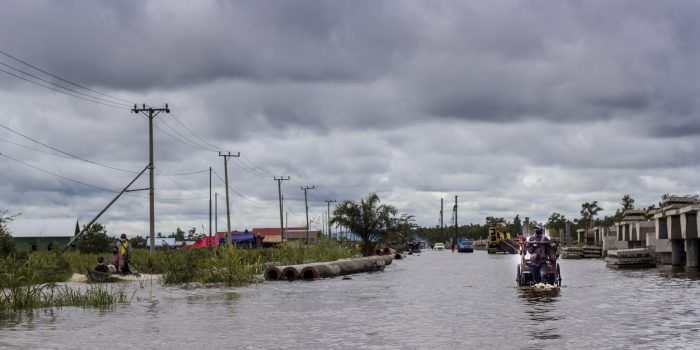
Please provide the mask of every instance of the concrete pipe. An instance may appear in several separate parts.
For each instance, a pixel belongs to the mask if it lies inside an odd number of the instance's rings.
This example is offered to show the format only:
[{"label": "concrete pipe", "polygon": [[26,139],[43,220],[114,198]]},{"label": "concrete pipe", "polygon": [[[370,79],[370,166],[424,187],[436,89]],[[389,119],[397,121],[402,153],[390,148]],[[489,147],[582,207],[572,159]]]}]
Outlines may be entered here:
[{"label": "concrete pipe", "polygon": [[282,275],[281,279],[283,279],[291,282],[295,281],[300,278],[300,274],[301,270],[302,269],[307,265],[292,265],[290,266],[286,266],[282,271]]},{"label": "concrete pipe", "polygon": [[271,281],[283,279],[283,270],[288,266],[271,266],[266,270],[265,275],[265,279]]},{"label": "concrete pipe", "polygon": [[303,268],[300,272],[300,278],[306,281],[310,281],[315,280],[322,278],[327,278],[339,276],[341,270],[339,266],[334,263],[326,263],[322,264],[311,264]]}]

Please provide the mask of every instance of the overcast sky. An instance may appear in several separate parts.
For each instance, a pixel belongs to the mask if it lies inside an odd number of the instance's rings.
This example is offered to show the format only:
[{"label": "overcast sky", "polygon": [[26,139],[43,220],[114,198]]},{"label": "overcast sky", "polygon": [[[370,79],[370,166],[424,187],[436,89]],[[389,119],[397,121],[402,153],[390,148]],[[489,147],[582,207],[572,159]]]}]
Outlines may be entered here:
[{"label": "overcast sky", "polygon": [[[576,218],[582,202],[597,200],[610,216],[624,194],[630,194],[641,207],[656,203],[663,193],[697,194],[700,188],[700,34],[700,1],[684,1],[42,1],[5,1],[0,16],[0,47],[2,51],[82,87],[48,76],[5,55],[0,59],[0,105],[0,208],[27,218],[76,217],[85,224],[148,163],[148,120],[128,111],[133,101],[158,107],[167,102],[172,111],[155,119],[156,231],[170,233],[178,227],[209,231],[209,167],[214,168],[213,190],[219,194],[219,229],[225,228],[224,165],[218,151],[242,153],[229,163],[232,226],[236,229],[279,226],[276,176],[291,176],[283,185],[290,226],[304,225],[303,185],[316,185],[309,193],[312,228],[320,225],[327,200],[358,200],[371,191],[427,227],[438,223],[441,197],[445,199],[445,221],[449,223],[455,194],[459,196],[459,223],[482,223],[487,215],[511,218],[518,214],[542,221],[554,211]],[[111,233],[148,233],[148,192],[128,192],[101,219]],[[132,187],[147,187],[147,175]],[[61,94],[48,87],[84,98]],[[7,72],[46,86],[30,83]],[[48,148],[19,134],[53,147]]]}]

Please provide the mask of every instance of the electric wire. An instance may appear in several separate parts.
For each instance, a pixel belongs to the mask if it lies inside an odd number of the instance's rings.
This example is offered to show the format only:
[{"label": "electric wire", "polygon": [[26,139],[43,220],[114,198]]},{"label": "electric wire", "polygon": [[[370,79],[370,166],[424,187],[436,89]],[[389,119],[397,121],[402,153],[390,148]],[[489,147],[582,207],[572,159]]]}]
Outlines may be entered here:
[{"label": "electric wire", "polygon": [[88,98],[68,92],[55,88],[36,82],[13,73],[1,68],[0,67],[0,71],[17,78],[28,82],[48,89],[56,92],[75,97],[84,100],[111,107],[119,109],[130,109],[119,105],[115,105],[99,101],[94,99]]},{"label": "electric wire", "polygon": [[59,149],[55,147],[42,142],[27,135],[17,131],[5,125],[0,123],[0,128],[4,128],[10,132],[54,151],[69,157],[75,159],[98,166],[115,170],[128,173],[134,174],[139,173],[136,171],[128,170],[93,161]]},{"label": "electric wire", "polygon": [[124,99],[117,97],[95,90],[74,82],[68,80],[37,67],[14,56],[4,51],[0,50],[0,54],[1,54],[23,64],[43,73],[47,75],[60,80],[71,85],[87,90],[100,95],[124,102],[131,104],[129,105],[135,104],[135,102]]},{"label": "electric wire", "polygon": [[100,186],[94,185],[70,178],[50,171],[33,165],[8,155],[4,153],[0,153],[0,157],[1,156],[19,163],[31,168],[62,179],[68,181],[76,183],[85,186],[105,191],[115,193],[119,193],[119,191],[108,189]]},{"label": "electric wire", "polygon": [[132,106],[127,104],[119,102],[119,103],[108,100],[78,91],[74,89],[68,88],[50,81],[46,80],[42,78],[9,65],[3,62],[0,62],[0,65],[4,66],[25,75],[54,86],[58,88],[63,89],[82,96],[106,103],[122,106],[127,108]]}]

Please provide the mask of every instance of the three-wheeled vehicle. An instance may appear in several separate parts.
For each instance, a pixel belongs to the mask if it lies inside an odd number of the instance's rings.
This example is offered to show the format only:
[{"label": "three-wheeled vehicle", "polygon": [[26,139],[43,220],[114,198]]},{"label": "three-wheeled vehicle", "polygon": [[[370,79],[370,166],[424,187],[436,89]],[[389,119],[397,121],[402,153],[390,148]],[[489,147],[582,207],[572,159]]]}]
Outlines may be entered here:
[{"label": "three-wheeled vehicle", "polygon": [[[561,279],[560,267],[557,261],[559,257],[559,252],[558,250],[560,243],[557,239],[552,239],[537,241],[529,241],[522,236],[519,245],[520,262],[517,266],[516,273],[516,281],[519,286],[531,286],[539,282],[555,286],[561,286],[562,277]],[[546,271],[541,281],[539,276],[534,276],[535,273],[540,273],[540,271],[534,271],[529,252],[537,251],[544,254],[545,258]]]}]

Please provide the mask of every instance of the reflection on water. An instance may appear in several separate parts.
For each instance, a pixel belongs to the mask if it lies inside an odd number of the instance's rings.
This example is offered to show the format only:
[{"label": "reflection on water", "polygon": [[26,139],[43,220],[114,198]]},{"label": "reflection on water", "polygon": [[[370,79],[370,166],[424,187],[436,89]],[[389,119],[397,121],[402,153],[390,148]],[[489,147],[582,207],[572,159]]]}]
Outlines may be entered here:
[{"label": "reflection on water", "polygon": [[18,322],[0,324],[0,347],[23,348],[103,348],[105,343],[118,348],[147,348],[188,349],[201,347],[255,349],[451,349],[456,348],[513,349],[700,348],[700,297],[700,273],[667,267],[647,270],[609,270],[602,260],[561,260],[563,284],[561,289],[547,291],[515,287],[516,255],[489,255],[484,252],[462,254],[446,251],[425,253],[389,264],[384,272],[354,275],[350,281],[338,278],[313,282],[265,283],[237,289],[221,288],[184,289],[152,285],[136,296],[131,305],[120,305],[109,311],[67,308],[23,318]]},{"label": "reflection on water", "polygon": [[529,336],[534,340],[544,340],[557,339],[562,336],[558,332],[560,321],[566,318],[556,311],[556,306],[560,293],[560,288],[548,290],[537,289],[532,287],[523,287],[519,289],[519,295],[526,305],[525,312],[531,322],[529,327],[525,327]]}]

